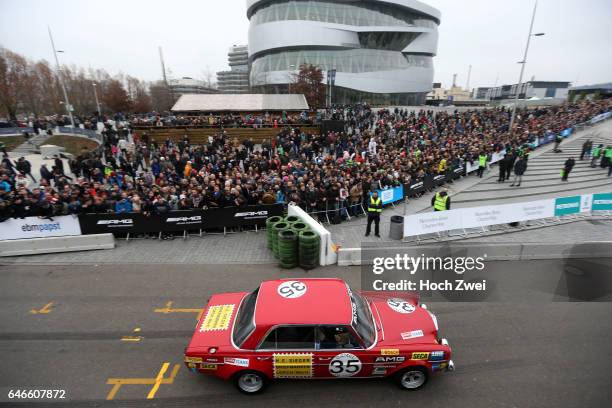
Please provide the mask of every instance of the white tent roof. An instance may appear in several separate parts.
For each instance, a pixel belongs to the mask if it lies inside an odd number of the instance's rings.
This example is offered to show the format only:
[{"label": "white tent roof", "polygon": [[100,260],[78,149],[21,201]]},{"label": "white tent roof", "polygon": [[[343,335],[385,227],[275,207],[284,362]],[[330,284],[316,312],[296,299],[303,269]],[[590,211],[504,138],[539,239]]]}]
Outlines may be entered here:
[{"label": "white tent roof", "polygon": [[303,94],[183,94],[172,108],[172,111],[179,112],[202,112],[225,111],[278,111],[285,110],[289,111],[306,110],[310,109]]}]

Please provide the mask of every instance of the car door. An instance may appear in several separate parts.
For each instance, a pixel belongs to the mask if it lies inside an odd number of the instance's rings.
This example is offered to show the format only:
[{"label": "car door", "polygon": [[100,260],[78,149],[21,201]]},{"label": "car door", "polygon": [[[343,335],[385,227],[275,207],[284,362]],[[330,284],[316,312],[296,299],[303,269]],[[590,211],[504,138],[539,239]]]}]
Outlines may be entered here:
[{"label": "car door", "polygon": [[257,352],[260,359],[265,360],[270,368],[273,378],[301,379],[314,377],[315,326],[307,325],[281,325],[273,328],[268,334],[258,348]]},{"label": "car door", "polygon": [[316,332],[316,350],[314,354],[314,366],[315,376],[319,378],[336,378],[367,377],[371,375],[371,358],[367,356],[361,341],[354,331],[351,326],[343,325],[322,325],[317,327]]}]

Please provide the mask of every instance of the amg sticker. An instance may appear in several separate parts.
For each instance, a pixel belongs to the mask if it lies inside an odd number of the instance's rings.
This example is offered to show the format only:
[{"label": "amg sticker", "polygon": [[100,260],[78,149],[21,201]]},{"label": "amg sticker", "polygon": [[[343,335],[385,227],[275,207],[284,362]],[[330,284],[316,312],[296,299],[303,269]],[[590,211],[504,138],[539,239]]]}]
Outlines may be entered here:
[{"label": "amg sticker", "polygon": [[406,358],[403,356],[377,356],[375,360],[376,363],[399,363],[404,362]]}]

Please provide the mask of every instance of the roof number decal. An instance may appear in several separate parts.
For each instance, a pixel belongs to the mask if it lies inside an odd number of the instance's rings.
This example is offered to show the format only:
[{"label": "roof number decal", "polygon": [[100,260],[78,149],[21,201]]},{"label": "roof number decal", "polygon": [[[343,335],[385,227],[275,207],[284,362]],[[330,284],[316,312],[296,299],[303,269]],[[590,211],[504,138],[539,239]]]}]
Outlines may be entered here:
[{"label": "roof number decal", "polygon": [[415,311],[415,306],[411,303],[405,300],[397,298],[387,299],[387,303],[390,308],[397,312],[407,314],[407,313],[411,313]]},{"label": "roof number decal", "polygon": [[298,281],[285,281],[279,285],[277,291],[280,296],[285,298],[292,299],[300,297],[306,293],[307,289],[306,284],[302,282]]}]

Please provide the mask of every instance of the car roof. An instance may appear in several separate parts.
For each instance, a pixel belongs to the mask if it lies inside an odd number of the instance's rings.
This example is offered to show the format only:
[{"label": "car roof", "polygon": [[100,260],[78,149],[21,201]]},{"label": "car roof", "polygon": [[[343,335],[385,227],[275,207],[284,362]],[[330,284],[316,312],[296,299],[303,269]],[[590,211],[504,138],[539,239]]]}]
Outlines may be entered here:
[{"label": "car roof", "polygon": [[[266,281],[262,282],[260,286],[255,311],[255,324],[259,326],[290,325],[312,325],[335,324],[349,325],[352,320],[352,303],[348,293],[348,287],[342,279],[309,278],[307,279],[285,279]],[[297,281],[307,286],[304,295],[293,298],[285,298],[278,293],[279,286],[290,281]]]}]

